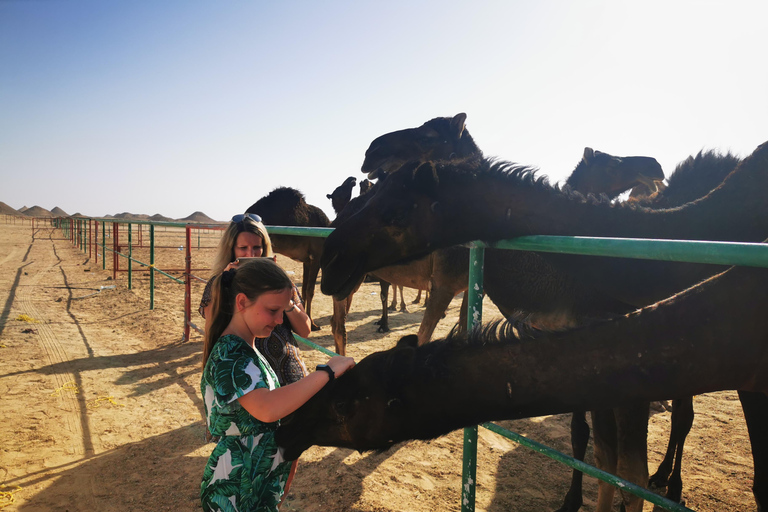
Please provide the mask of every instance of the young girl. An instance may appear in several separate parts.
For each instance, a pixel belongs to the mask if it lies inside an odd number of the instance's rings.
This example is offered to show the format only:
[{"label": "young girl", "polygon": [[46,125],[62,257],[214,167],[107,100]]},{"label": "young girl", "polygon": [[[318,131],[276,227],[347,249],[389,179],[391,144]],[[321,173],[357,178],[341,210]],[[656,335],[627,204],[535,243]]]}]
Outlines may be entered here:
[{"label": "young girl", "polygon": [[299,408],[331,379],[342,374],[354,365],[352,358],[336,356],[303,379],[281,387],[271,367],[254,347],[256,337],[267,337],[283,320],[283,312],[291,306],[292,282],[282,269],[270,259],[259,258],[217,275],[212,286],[211,307],[211,321],[205,337],[201,390],[204,400],[208,428],[213,436],[221,436],[206,465],[201,486],[201,498],[204,511],[277,511],[292,462],[283,460],[274,438],[280,419]]}]

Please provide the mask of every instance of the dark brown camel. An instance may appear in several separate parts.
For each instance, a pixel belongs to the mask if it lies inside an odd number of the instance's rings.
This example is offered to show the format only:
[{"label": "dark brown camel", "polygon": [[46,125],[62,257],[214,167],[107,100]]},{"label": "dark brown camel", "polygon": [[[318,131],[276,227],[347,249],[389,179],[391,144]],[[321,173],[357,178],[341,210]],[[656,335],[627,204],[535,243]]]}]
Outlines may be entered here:
[{"label": "dark brown camel", "polygon": [[[558,271],[536,254],[527,252],[488,250],[486,254],[486,292],[507,318],[523,319],[539,327],[556,328],[579,325],[589,319],[627,312],[634,308],[606,297],[590,288],[575,282],[573,278]],[[466,168],[477,167],[484,161],[482,152],[475,143],[465,125],[467,115],[462,113],[450,118],[446,117],[433,119],[419,127],[391,132],[375,139],[367,151],[362,170],[372,176],[384,176],[400,164],[414,160],[438,163],[461,163]],[[605,194],[612,198],[639,183],[651,184],[665,177],[656,159],[645,157],[617,157],[585,148],[583,157],[568,179],[568,186],[585,194]],[[589,427],[584,412],[574,415],[572,423],[574,456],[583,460],[589,438]],[[560,512],[579,510],[582,502],[582,473],[574,470],[571,487]],[[419,338],[422,343],[429,340],[422,337],[420,332]]]},{"label": "dark brown camel", "polygon": [[[361,450],[381,450],[409,439],[431,439],[459,428],[496,420],[515,419],[583,410],[623,406],[628,401],[641,403],[722,390],[736,390],[763,401],[768,391],[768,317],[759,306],[768,304],[768,269],[733,268],[660,303],[613,320],[559,333],[529,332],[525,326],[508,325],[501,329],[488,328],[419,346],[415,336],[404,337],[395,348],[366,356],[349,372],[329,384],[291,416],[283,420],[276,437],[287,459],[294,459],[312,445],[336,446]],[[768,416],[762,415],[751,426],[765,426]],[[765,504],[768,496],[756,495],[759,503]]]},{"label": "dark brown camel", "polygon": [[331,200],[333,209],[337,215],[339,214],[350,200],[352,196],[352,190],[356,184],[356,178],[352,177],[348,177],[340,186],[336,187],[332,193],[325,196]]},{"label": "dark brown camel", "polygon": [[[304,195],[296,189],[285,187],[280,187],[270,192],[248,208],[245,213],[256,213],[261,216],[265,225],[284,226],[327,227],[331,224],[324,212],[318,207],[307,204]],[[303,263],[302,295],[307,313],[311,320],[311,308],[317,278],[320,268],[320,259],[324,242],[323,238],[303,236],[270,235],[274,251]],[[320,329],[312,319],[312,331]]]},{"label": "dark brown camel", "polygon": [[[704,198],[677,209],[656,211],[631,205],[613,205],[562,191],[533,176],[529,170],[503,163],[485,163],[460,172],[456,167],[409,164],[385,180],[380,193],[365,207],[377,211],[377,225],[365,225],[376,251],[347,246],[344,257],[351,256],[363,268],[372,268],[394,261],[403,261],[443,246],[475,239],[496,239],[526,234],[573,234],[630,237],[708,239],[756,241],[768,233],[764,212],[766,207],[759,192],[766,181],[766,148],[764,144],[735,170],[723,184]],[[651,261],[553,255],[546,255],[547,259],[579,280],[601,289],[620,301],[642,306],[688,286],[718,270],[714,266]],[[327,239],[323,287],[326,293],[343,289],[344,278],[359,271],[351,267],[340,274],[333,269],[342,263],[334,244],[356,230],[355,222],[368,222],[369,215],[364,210]],[[762,455],[756,462],[756,483],[765,480],[764,459]],[[746,417],[760,414],[746,409],[753,406],[741,397]],[[408,247],[386,241],[393,235],[407,242]],[[463,184],[449,183],[460,175]],[[461,219],[473,219],[471,225]]]}]

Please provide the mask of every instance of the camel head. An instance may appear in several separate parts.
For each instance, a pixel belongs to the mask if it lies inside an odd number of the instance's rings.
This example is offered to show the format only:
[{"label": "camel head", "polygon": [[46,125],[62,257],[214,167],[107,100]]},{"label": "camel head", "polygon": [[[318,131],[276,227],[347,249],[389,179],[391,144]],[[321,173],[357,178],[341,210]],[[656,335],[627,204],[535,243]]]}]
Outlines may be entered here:
[{"label": "camel head", "polygon": [[[453,221],[441,210],[439,201],[434,194],[438,184],[438,180],[435,167],[430,163],[409,162],[395,172],[380,178],[374,189],[364,197],[354,199],[334,222],[335,229],[326,239],[321,260],[322,275],[321,286],[324,294],[332,295],[339,300],[346,298],[362,276],[366,273],[396,262],[403,263],[425,255],[435,249],[429,243],[430,237],[436,233],[438,219],[441,226],[450,226]],[[355,212],[347,211],[354,206]],[[366,251],[366,247],[376,249]]]},{"label": "camel head", "polygon": [[585,194],[604,194],[613,199],[623,192],[639,185],[643,185],[652,191],[657,189],[656,183],[664,180],[665,176],[663,171],[657,160],[650,157],[640,156],[618,157],[586,147],[584,151],[583,157],[568,179],[567,184],[573,189]]},{"label": "camel head", "polygon": [[288,460],[295,460],[304,451],[313,445],[345,447],[360,451],[373,450],[382,450],[403,439],[404,426],[410,422],[408,411],[403,405],[403,390],[406,385],[403,378],[410,370],[418,341],[416,334],[404,337],[393,349],[371,354],[359,361],[356,366],[337,379],[329,383],[294,413],[283,419],[276,435],[278,445],[284,449],[284,457]]},{"label": "camel head", "polygon": [[482,158],[482,153],[465,128],[466,114],[460,113],[453,117],[442,117],[433,119],[416,128],[412,128],[391,132],[378,137],[372,142],[365,154],[365,158],[361,170],[371,179],[378,178],[400,167],[411,160],[455,163]]}]

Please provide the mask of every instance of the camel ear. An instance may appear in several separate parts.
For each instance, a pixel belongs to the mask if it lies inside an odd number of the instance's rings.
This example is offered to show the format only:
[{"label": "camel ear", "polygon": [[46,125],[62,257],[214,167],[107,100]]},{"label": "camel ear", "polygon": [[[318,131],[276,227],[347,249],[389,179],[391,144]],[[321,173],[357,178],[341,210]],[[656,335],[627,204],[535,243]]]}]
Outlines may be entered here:
[{"label": "camel ear", "polygon": [[328,199],[332,199],[332,195],[330,194],[326,194],[326,196]]},{"label": "camel ear", "polygon": [[454,133],[456,139],[460,139],[462,135],[465,128],[465,123],[467,116],[465,113],[460,113],[452,118],[450,125]]},{"label": "camel ear", "polygon": [[413,172],[413,181],[418,190],[423,192],[427,192],[435,188],[439,184],[439,179],[435,168],[432,162],[426,162],[417,167]]},{"label": "camel ear", "polygon": [[397,343],[395,348],[416,348],[418,345],[418,336],[413,334],[402,337]]},{"label": "camel ear", "polygon": [[584,148],[583,161],[587,161],[594,157],[594,151],[592,148],[586,147]]}]

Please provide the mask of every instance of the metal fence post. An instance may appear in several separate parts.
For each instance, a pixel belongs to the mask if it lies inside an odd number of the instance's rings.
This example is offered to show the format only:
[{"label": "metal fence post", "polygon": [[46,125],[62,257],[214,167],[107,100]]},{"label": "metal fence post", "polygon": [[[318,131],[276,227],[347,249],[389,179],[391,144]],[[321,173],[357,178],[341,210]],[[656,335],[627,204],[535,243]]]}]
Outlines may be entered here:
[{"label": "metal fence post", "polygon": [[[475,326],[481,324],[482,318],[484,249],[473,244],[470,246],[469,263],[469,280],[467,294],[467,330],[471,331]],[[461,506],[461,512],[471,512],[475,510],[475,496],[478,426],[464,428],[462,489]]]}]

